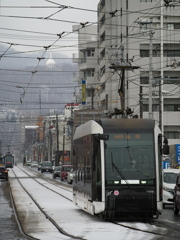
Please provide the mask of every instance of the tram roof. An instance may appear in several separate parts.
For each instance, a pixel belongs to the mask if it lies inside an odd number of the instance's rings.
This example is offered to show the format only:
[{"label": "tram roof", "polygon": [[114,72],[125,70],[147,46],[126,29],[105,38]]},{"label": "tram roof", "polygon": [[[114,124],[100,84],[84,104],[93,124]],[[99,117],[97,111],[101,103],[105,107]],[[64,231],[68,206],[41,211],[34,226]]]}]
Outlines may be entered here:
[{"label": "tram roof", "polygon": [[91,120],[77,127],[74,136],[74,140],[87,135],[94,134],[109,133],[114,132],[112,133],[123,132],[128,132],[128,130],[131,132],[152,132],[152,131],[155,127],[155,120],[151,119],[128,119],[123,118],[119,119],[101,119],[98,121]]}]

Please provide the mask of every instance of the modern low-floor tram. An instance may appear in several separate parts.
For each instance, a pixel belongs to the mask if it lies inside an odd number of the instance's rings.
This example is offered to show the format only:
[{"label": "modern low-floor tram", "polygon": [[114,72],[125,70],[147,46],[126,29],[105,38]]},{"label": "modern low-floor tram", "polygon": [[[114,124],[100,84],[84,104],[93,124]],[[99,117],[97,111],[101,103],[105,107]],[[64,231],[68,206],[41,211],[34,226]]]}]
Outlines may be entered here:
[{"label": "modern low-floor tram", "polygon": [[102,216],[106,219],[113,219],[121,217],[124,215],[145,218],[157,218],[162,211],[162,176],[161,165],[162,143],[162,137],[161,132],[154,120],[148,119],[122,119],[102,119],[97,122],[92,120],[78,127],[75,132],[73,142],[73,167],[74,171],[73,188],[73,199],[74,203],[85,211],[93,215],[98,214]]}]

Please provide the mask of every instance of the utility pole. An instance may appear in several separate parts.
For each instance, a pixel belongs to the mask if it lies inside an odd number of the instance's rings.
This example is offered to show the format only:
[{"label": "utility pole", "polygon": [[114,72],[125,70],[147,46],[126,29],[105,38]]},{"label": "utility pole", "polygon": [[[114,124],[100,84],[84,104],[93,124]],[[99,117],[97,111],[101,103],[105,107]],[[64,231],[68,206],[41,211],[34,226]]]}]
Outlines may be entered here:
[{"label": "utility pole", "polygon": [[51,121],[49,121],[49,148],[48,161],[52,161],[52,140],[51,127]]},{"label": "utility pole", "polygon": [[64,166],[64,157],[65,143],[65,127],[63,127],[63,146],[62,159],[62,163]]},{"label": "utility pole", "polygon": [[152,73],[153,69],[152,64],[152,38],[154,33],[153,33],[151,28],[152,20],[150,23],[150,38],[149,53],[149,118],[151,119],[153,118],[152,109],[152,80],[153,78]]},{"label": "utility pole", "polygon": [[121,109],[117,109],[116,107],[114,115],[118,115],[121,114],[123,118],[124,117],[127,117],[128,114],[133,113],[129,110],[131,109],[125,109],[125,71],[128,70],[132,70],[140,68],[137,66],[132,66],[130,62],[131,61],[126,61],[124,58],[124,46],[122,46],[120,47],[121,51],[119,54],[116,49],[111,55],[111,57],[110,61],[111,65],[109,68],[115,70],[118,74],[120,78],[120,86],[118,90],[119,95],[121,104]]},{"label": "utility pole", "polygon": [[41,89],[39,92],[39,98],[40,110],[40,117],[41,115]]},{"label": "utility pole", "polygon": [[94,106],[94,89],[95,88],[91,87],[91,107],[93,110]]},{"label": "utility pole", "polygon": [[59,166],[59,129],[58,118],[58,114],[56,114],[56,126],[57,140],[57,151],[56,149],[57,152],[55,162],[55,166]]},{"label": "utility pole", "polygon": [[149,24],[150,24],[150,31],[146,32],[146,36],[148,34],[150,36],[149,53],[149,118],[153,119],[152,112],[153,112],[152,109],[152,84],[153,76],[152,71],[153,73],[152,57],[152,42],[154,31],[152,31],[152,18],[139,18],[136,22],[142,25]]},{"label": "utility pole", "polygon": [[160,54],[161,68],[161,80],[159,82],[159,96],[160,102],[159,106],[160,104],[159,113],[159,126],[161,130],[163,136],[164,134],[164,127],[163,120],[164,104],[164,97],[162,92],[163,90],[163,83],[164,83],[163,79],[164,75],[163,68],[163,56],[164,58],[163,54],[164,48],[163,44],[164,44],[163,38],[163,34],[164,28],[163,30],[163,25],[164,19],[163,21],[164,15],[163,17],[164,6],[164,2],[165,1],[161,0],[161,15],[160,22],[161,36],[160,40],[161,38],[161,43],[160,47],[161,47],[160,51],[161,55]]}]

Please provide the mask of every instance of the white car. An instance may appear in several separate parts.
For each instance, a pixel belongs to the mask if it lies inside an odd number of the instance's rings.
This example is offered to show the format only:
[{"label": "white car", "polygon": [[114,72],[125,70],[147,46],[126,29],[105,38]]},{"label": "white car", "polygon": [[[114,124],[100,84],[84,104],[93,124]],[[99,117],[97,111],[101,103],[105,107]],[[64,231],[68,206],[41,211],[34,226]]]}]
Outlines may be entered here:
[{"label": "white car", "polygon": [[31,168],[36,167],[38,167],[38,162],[36,161],[32,161],[31,164]]},{"label": "white car", "polygon": [[67,173],[67,183],[72,184],[73,182],[73,169],[71,169],[70,172]]},{"label": "white car", "polygon": [[163,179],[163,208],[165,208],[165,205],[173,205],[174,193],[174,189],[177,177],[180,173],[180,169],[163,169],[162,175]]}]

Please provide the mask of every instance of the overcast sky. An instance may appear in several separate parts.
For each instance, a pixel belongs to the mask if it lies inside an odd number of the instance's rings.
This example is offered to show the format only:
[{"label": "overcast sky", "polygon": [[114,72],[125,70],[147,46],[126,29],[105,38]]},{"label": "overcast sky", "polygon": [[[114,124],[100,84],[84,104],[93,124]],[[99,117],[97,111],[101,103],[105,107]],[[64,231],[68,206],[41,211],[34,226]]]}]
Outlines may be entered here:
[{"label": "overcast sky", "polygon": [[[77,37],[75,34],[71,34],[72,30],[72,26],[81,23],[89,22],[90,23],[95,23],[97,20],[97,5],[100,0],[93,0],[89,1],[85,0],[54,0],[50,1],[44,0],[0,0],[0,43],[4,42],[8,46],[6,47],[10,46],[6,43],[18,44],[18,46],[13,45],[18,51],[35,50],[52,44],[59,38],[55,35],[64,32],[64,36],[68,34],[68,36],[62,38],[55,44],[61,46],[65,46],[65,48],[61,47],[59,49],[65,54],[67,53],[70,57],[70,52],[75,50],[75,48],[68,49],[67,46],[72,45]],[[27,46],[23,47],[23,45],[30,45],[29,47]],[[64,10],[61,5],[65,6]],[[13,31],[12,29],[17,30]],[[48,34],[41,34],[46,33]]]}]

